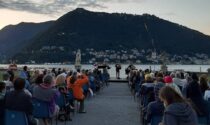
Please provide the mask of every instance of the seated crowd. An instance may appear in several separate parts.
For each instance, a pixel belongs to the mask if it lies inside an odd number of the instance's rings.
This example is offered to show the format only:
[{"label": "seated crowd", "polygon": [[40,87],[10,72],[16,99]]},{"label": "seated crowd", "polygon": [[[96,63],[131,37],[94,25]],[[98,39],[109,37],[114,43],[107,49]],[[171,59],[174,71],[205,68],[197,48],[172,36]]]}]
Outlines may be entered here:
[{"label": "seated crowd", "polygon": [[[70,112],[74,112],[76,110],[74,101],[75,102],[76,100],[79,105],[78,113],[86,113],[84,103],[87,97],[95,95],[95,93],[99,92],[104,85],[108,85],[109,73],[108,75],[107,69],[103,69],[103,72],[97,68],[93,70],[72,71],[66,72],[65,70],[61,70],[60,68],[56,71],[55,67],[51,71],[45,70],[43,71],[35,70],[32,75],[28,70],[27,66],[24,66],[23,70],[19,72],[17,78],[14,73],[15,72],[10,69],[3,74],[3,79],[0,83],[0,125],[8,125],[7,122],[6,114],[8,110],[20,112],[24,112],[29,125],[37,125],[41,122],[39,117],[33,112],[37,112],[35,107],[37,102],[43,102],[47,104],[47,109],[49,115],[49,119],[45,117],[41,118],[44,124],[48,125],[51,120],[50,119],[54,118],[61,121],[72,120],[70,117]],[[61,104],[64,103],[64,105]]]},{"label": "seated crowd", "polygon": [[145,71],[133,69],[128,73],[128,77],[129,85],[133,94],[135,98],[139,96],[140,104],[140,108],[142,120],[143,125],[151,124],[152,125],[196,125],[200,124],[209,125],[210,123],[210,87],[208,84],[208,80],[207,75],[201,75],[198,77],[196,73],[188,73],[181,71],[177,71],[169,73],[164,73],[161,71],[152,73],[149,69],[145,70]]}]

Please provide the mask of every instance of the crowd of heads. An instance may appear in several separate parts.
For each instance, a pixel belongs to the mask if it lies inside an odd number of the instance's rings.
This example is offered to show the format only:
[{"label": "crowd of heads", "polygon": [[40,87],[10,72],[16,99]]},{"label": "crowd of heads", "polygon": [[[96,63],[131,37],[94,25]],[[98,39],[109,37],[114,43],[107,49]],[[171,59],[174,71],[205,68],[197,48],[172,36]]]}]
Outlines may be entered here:
[{"label": "crowd of heads", "polygon": [[[22,69],[17,71],[10,69],[2,74],[2,81],[0,82],[0,103],[1,105],[8,100],[6,95],[8,95],[14,91],[16,91],[16,94],[23,92],[28,96],[31,98],[38,98],[42,99],[46,102],[46,99],[54,99],[54,101],[50,100],[47,101],[56,103],[56,98],[54,98],[63,93],[66,98],[67,98],[70,91],[73,95],[78,92],[74,92],[76,91],[81,91],[85,96],[86,97],[89,91],[92,97],[94,92],[95,93],[99,92],[101,88],[102,88],[106,85],[108,85],[109,75],[107,68],[98,69],[100,68],[98,68],[86,70],[85,69],[81,70],[68,70],[59,68],[45,69],[37,69],[33,70],[29,69],[26,65]],[[81,82],[81,86],[79,85],[79,89],[74,89],[74,83],[75,84],[80,84],[79,81],[85,78],[86,78],[85,84]],[[78,100],[83,106],[84,109],[84,99],[78,99]],[[69,103],[72,105],[69,107],[74,107],[72,101],[71,103],[69,99]],[[75,99],[77,98],[75,97],[72,97],[71,101]],[[1,109],[5,106],[1,106],[1,107],[0,111],[5,109]],[[6,105],[5,107],[9,108],[11,108]],[[27,103],[27,100],[23,101]],[[57,109],[55,106],[53,109]],[[50,96],[53,95],[52,97],[47,97]],[[5,101],[1,101],[2,100],[7,100]],[[52,104],[55,105],[57,104]],[[83,112],[85,111],[80,111]]]},{"label": "crowd of heads", "polygon": [[[171,72],[165,72],[159,71],[153,72],[148,69],[145,70],[131,69],[128,74],[128,79],[130,88],[135,98],[139,97],[141,107],[141,111],[143,122],[151,122],[151,112],[155,113],[159,113],[158,115],[165,117],[164,112],[166,112],[173,106],[177,104],[183,103],[184,104],[189,104],[193,111],[197,112],[197,116],[205,116],[209,117],[208,101],[210,101],[210,88],[208,79],[207,74],[200,74],[181,71],[179,70]],[[158,111],[153,111],[155,108],[156,106],[156,110],[159,109]],[[177,109],[177,112],[183,108],[178,107],[181,109]],[[191,121],[196,122],[191,119]],[[169,123],[165,123],[166,125]],[[191,110],[190,108],[187,109]],[[196,119],[198,118],[193,118]]]}]

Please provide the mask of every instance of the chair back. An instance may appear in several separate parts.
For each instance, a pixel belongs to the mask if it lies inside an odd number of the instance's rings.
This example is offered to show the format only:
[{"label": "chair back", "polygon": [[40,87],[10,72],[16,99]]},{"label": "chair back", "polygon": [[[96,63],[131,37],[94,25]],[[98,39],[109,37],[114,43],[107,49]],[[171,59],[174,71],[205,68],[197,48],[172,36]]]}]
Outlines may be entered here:
[{"label": "chair back", "polygon": [[84,91],[88,91],[88,84],[86,84],[82,86],[83,90]]},{"label": "chair back", "polygon": [[209,100],[204,102],[206,103],[208,110],[207,108],[208,112],[208,115],[206,116],[198,116],[198,120],[199,124],[205,125],[209,125],[210,123],[210,101]]},{"label": "chair back", "polygon": [[206,125],[208,125],[208,117],[204,116],[198,116],[198,120],[199,124]]},{"label": "chair back", "polygon": [[67,95],[67,101],[71,101],[74,100],[73,91],[74,90],[70,90],[67,94],[66,97]]},{"label": "chair back", "polygon": [[10,110],[6,109],[5,112],[5,121],[4,119],[5,124],[3,125],[28,125],[28,120],[26,114],[23,112]]},{"label": "chair back", "polygon": [[49,102],[40,100],[35,98],[32,99],[33,103],[33,116],[36,118],[50,118],[51,116],[50,111]]},{"label": "chair back", "polygon": [[152,116],[151,123],[151,125],[159,125],[159,124],[162,120],[163,116]]},{"label": "chair back", "polygon": [[60,96],[56,99],[56,103],[61,109],[61,107],[65,107],[66,105],[66,100],[65,95],[61,93]]}]

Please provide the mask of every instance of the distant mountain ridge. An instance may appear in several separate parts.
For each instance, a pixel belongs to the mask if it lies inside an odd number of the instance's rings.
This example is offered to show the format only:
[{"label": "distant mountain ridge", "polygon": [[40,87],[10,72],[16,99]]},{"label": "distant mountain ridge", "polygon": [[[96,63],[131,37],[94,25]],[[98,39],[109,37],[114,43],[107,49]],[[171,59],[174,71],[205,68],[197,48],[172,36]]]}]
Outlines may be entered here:
[{"label": "distant mountain ridge", "polygon": [[48,28],[53,24],[53,21],[47,21],[49,22],[37,23],[25,23],[23,22],[16,25],[9,25],[0,30],[0,51],[1,55],[4,55],[8,57],[12,56],[23,49],[23,48],[29,44],[30,44],[30,39],[34,37],[36,35],[42,32]]},{"label": "distant mountain ridge", "polygon": [[[78,8],[68,13],[61,17],[48,27],[44,32],[40,33],[32,38],[27,42],[27,46],[23,47],[23,49],[16,54],[13,58],[18,60],[22,63],[28,61],[33,60],[39,63],[50,62],[58,62],[73,61],[75,57],[74,51],[81,49],[83,53],[87,48],[91,48],[97,51],[104,50],[113,50],[117,51],[124,50],[128,50],[135,48],[139,50],[146,50],[148,49],[155,50],[159,53],[164,52],[174,55],[185,55],[183,54],[192,55],[195,53],[202,53],[210,55],[210,37],[199,32],[180,25],[175,23],[170,22],[159,18],[153,15],[146,14],[140,15],[125,14],[115,13],[93,12],[80,8]],[[91,54],[87,54],[82,57],[84,62],[89,58],[93,58]]]}]

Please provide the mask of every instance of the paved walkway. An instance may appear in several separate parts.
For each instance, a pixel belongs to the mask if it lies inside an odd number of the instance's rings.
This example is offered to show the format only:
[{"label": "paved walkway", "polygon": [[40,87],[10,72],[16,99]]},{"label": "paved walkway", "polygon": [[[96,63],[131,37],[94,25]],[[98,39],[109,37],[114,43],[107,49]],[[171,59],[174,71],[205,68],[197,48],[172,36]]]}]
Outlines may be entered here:
[{"label": "paved walkway", "polygon": [[[68,122],[67,125],[69,124],[74,125],[140,125],[140,121],[137,103],[135,102],[134,101],[132,96],[126,83],[113,83],[107,88],[105,87],[98,95],[93,98],[90,99],[85,101],[85,105],[87,113],[85,114],[80,114],[76,113],[72,118],[73,120],[72,122]],[[59,125],[64,125],[64,123],[59,123]]]}]

